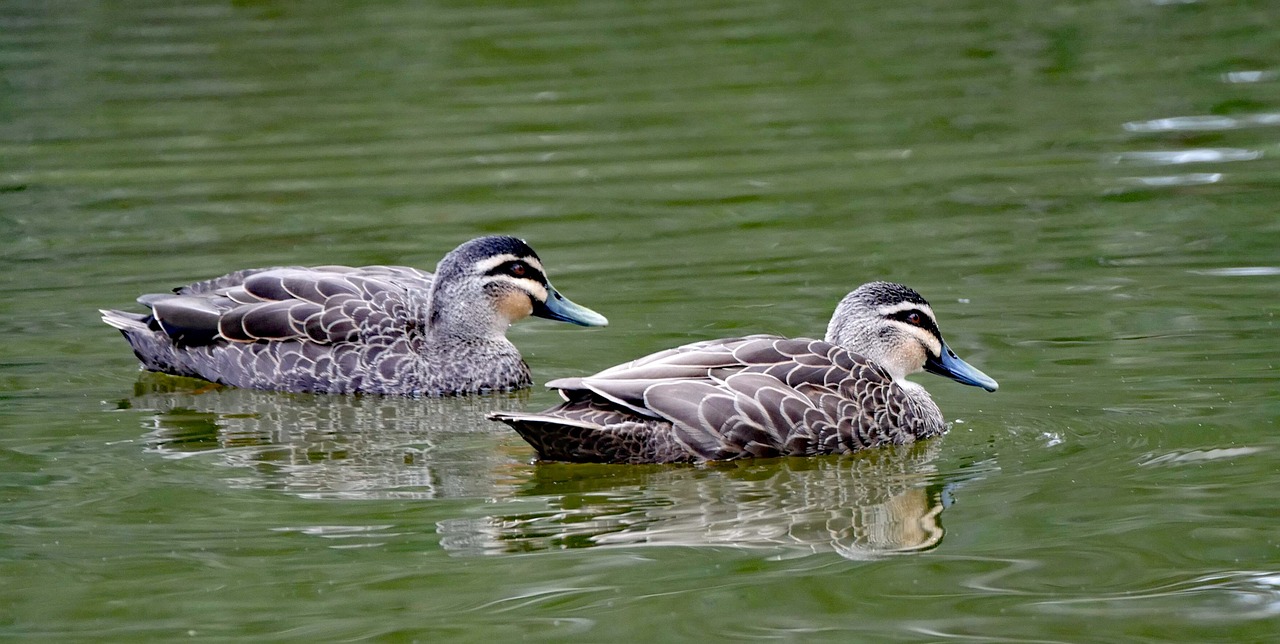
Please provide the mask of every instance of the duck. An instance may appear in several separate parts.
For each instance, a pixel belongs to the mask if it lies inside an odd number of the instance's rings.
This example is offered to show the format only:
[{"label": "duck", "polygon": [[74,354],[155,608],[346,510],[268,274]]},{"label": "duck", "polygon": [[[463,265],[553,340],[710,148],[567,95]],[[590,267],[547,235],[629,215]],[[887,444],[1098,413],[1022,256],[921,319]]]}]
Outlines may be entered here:
[{"label": "duck", "polygon": [[701,341],[665,350],[586,376],[553,380],[546,385],[558,391],[565,402],[539,413],[501,411],[488,414],[488,419],[507,424],[534,448],[540,460],[603,463],[691,463],[756,458],[850,453],[890,444],[905,444],[939,435],[948,429],[941,412],[924,387],[906,378],[922,370],[994,393],[999,383],[957,356],[943,340],[932,306],[917,292],[901,284],[877,281],[858,286],[838,303],[823,340],[762,335]]},{"label": "duck", "polygon": [[239,388],[309,393],[420,396],[462,395],[523,388],[532,385],[531,371],[505,332],[513,322],[532,316],[588,327],[607,326],[605,317],[564,297],[551,285],[539,256],[525,241],[508,235],[479,236],[460,245],[441,258],[434,274],[407,266],[294,266],[247,269],[177,288],[172,293],[143,295],[136,300],[150,311],[143,313],[101,309],[102,321],[121,331],[145,370],[190,377]]}]

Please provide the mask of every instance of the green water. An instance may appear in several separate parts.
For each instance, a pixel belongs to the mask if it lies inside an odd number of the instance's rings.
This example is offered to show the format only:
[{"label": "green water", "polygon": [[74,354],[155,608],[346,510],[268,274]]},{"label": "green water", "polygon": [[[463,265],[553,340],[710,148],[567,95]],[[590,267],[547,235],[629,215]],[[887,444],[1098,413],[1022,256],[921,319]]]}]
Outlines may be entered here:
[{"label": "green water", "polygon": [[[1280,10],[1272,1],[921,2],[368,2],[0,0],[0,637],[29,640],[168,640],[589,641],[1268,641],[1280,630],[1280,451],[1276,316],[1280,302]],[[494,231],[522,236],[538,250],[559,290],[611,318],[605,330],[531,321],[511,329],[539,381],[590,372],[677,343],[750,332],[819,336],[840,296],[870,278],[903,281],[930,298],[951,347],[1002,384],[995,395],[921,374],[954,428],[940,441],[842,459],[776,460],[701,467],[532,465],[532,451],[485,411],[544,407],[557,399],[543,389],[496,397],[422,401],[250,393],[139,373],[124,340],[98,320],[96,308],[128,306],[133,297],[239,268],[279,264],[408,264],[428,268],[460,241]]]}]

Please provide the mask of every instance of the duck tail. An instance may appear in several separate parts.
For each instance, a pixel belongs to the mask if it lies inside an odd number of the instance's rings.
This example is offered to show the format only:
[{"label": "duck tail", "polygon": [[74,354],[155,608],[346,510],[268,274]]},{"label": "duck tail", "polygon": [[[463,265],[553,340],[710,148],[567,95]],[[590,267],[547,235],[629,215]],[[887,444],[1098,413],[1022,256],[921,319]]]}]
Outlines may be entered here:
[{"label": "duck tail", "polygon": [[146,370],[164,372],[179,375],[195,375],[181,368],[179,358],[173,344],[157,329],[158,325],[152,315],[133,313],[116,310],[100,309],[102,321],[108,325],[119,330],[130,345],[136,357]]},{"label": "duck tail", "polygon": [[592,436],[601,429],[598,425],[569,420],[546,415],[509,412],[496,412],[486,415],[489,420],[505,423],[513,429],[536,450],[540,460],[575,461],[593,460],[584,457],[582,446],[588,442],[594,442]]},{"label": "duck tail", "polygon": [[103,322],[123,332],[127,337],[130,332],[150,332],[151,315],[145,314],[131,313],[118,310],[100,309],[101,318]]},{"label": "duck tail", "polygon": [[661,431],[656,436],[650,423],[629,422],[607,425],[550,415],[513,412],[495,412],[487,415],[487,419],[508,424],[528,443],[534,448],[541,460],[592,463],[641,463],[691,461],[689,453],[671,447],[670,441],[653,440],[667,433]]}]

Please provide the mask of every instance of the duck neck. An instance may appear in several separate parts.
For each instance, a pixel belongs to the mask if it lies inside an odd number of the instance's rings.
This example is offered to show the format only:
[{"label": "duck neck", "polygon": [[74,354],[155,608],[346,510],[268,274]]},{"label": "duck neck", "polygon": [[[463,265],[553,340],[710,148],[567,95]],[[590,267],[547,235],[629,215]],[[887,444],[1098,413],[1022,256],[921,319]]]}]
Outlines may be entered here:
[{"label": "duck neck", "polygon": [[518,350],[505,336],[507,322],[478,312],[475,307],[465,307],[450,303],[449,299],[432,297],[425,307],[421,317],[424,333],[420,349],[423,356],[423,381],[433,393],[471,393],[527,386],[532,382],[529,372]]},{"label": "duck neck", "polygon": [[481,288],[468,284],[439,279],[433,285],[421,316],[429,345],[446,347],[453,345],[491,342],[506,343],[505,333],[509,323],[490,307],[476,305],[477,302],[487,302],[488,298]]},{"label": "duck neck", "polygon": [[465,394],[507,390],[529,386],[533,382],[528,368],[515,346],[504,338],[498,339],[463,339],[445,335],[441,342],[428,342],[422,364],[423,370],[421,378],[425,389],[433,394]]},{"label": "duck neck", "polygon": [[825,337],[826,341],[840,346],[853,353],[868,359],[886,370],[894,380],[899,383],[910,382],[905,380],[907,372],[900,362],[880,349],[881,343],[876,342],[871,331],[864,327],[856,324],[838,324],[833,318]]}]

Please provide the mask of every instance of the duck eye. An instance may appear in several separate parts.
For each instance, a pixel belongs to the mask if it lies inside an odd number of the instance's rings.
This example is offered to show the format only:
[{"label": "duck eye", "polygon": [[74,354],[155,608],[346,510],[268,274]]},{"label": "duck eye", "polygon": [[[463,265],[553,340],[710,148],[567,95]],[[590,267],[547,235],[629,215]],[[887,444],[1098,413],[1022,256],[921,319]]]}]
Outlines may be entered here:
[{"label": "duck eye", "polygon": [[527,270],[526,264],[517,262],[510,265],[508,269],[509,274],[515,277],[525,277]]},{"label": "duck eye", "polygon": [[921,315],[917,312],[910,312],[907,317],[907,321],[911,324],[918,326],[922,325],[922,320]]}]

